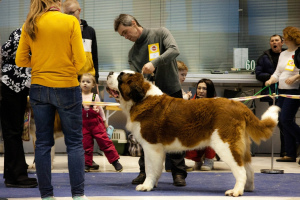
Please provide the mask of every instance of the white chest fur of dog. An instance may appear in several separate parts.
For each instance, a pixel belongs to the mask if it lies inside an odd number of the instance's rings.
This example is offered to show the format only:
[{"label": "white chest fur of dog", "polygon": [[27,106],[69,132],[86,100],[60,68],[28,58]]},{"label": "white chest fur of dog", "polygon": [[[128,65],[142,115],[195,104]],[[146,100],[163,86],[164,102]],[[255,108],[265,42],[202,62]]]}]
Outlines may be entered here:
[{"label": "white chest fur of dog", "polygon": [[251,166],[250,143],[250,137],[257,143],[272,136],[273,129],[277,124],[279,107],[275,106],[271,106],[264,114],[261,121],[242,103],[222,98],[207,98],[195,100],[185,100],[171,97],[161,92],[156,86],[144,79],[142,74],[133,72],[123,71],[120,75],[110,72],[107,78],[107,91],[119,101],[122,109],[127,117],[127,123],[126,128],[131,131],[134,136],[140,143],[144,149],[146,172],[146,179],[143,184],[137,185],[136,190],[143,191],[150,191],[157,184],[163,168],[164,157],[166,152],[177,152],[202,148],[206,146],[211,146],[225,163],[229,165],[236,180],[234,188],[226,191],[224,195],[235,196],[243,195],[244,191],[254,191],[254,173]]}]

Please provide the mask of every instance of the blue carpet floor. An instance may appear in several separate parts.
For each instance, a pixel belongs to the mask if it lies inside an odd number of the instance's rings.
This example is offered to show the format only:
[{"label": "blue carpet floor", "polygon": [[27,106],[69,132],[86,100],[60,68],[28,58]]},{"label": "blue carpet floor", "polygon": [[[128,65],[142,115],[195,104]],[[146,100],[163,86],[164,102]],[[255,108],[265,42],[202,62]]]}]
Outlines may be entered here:
[{"label": "blue carpet floor", "polygon": [[[176,187],[172,185],[173,180],[172,179],[171,173],[163,173],[159,181],[157,188],[150,192],[140,192],[134,190],[136,186],[131,184],[131,180],[135,178],[138,174],[136,173],[86,173],[85,194],[88,196],[224,196],[224,192],[228,189],[234,188],[235,180],[232,173],[205,173],[197,172],[195,173],[189,173],[186,180],[188,186],[184,187]],[[257,173],[255,176],[255,188],[254,192],[245,192],[244,196],[267,196],[290,197],[300,197],[300,174],[265,174]],[[0,198],[40,197],[38,188],[30,188],[26,189],[14,188],[6,188],[4,184],[3,175],[0,174]],[[70,196],[69,176],[67,173],[52,173],[52,180],[54,188],[54,193],[56,197],[66,197]],[[30,174],[31,178],[35,176],[35,174]]]}]

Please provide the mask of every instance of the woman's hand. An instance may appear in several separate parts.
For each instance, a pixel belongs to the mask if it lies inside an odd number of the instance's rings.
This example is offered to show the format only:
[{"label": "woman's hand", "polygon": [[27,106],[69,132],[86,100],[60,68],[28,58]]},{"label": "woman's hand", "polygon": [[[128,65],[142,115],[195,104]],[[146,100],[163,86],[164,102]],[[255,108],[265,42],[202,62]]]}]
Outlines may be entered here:
[{"label": "woman's hand", "polygon": [[265,86],[269,86],[277,82],[276,77],[275,79],[272,75],[269,80],[265,82]]},{"label": "woman's hand", "polygon": [[270,78],[269,80],[265,82],[265,86],[270,86],[272,83]]},{"label": "woman's hand", "polygon": [[286,84],[290,85],[296,82],[299,78],[299,74],[297,74],[293,76],[286,79],[285,82]]}]

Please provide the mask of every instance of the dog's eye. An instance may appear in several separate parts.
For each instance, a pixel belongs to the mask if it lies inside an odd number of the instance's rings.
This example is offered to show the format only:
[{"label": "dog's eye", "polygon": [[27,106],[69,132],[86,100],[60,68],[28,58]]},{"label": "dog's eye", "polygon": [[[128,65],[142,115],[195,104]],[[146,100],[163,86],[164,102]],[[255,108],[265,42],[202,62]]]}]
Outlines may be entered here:
[{"label": "dog's eye", "polygon": [[129,84],[133,83],[132,82],[132,80],[130,80],[126,83]]}]

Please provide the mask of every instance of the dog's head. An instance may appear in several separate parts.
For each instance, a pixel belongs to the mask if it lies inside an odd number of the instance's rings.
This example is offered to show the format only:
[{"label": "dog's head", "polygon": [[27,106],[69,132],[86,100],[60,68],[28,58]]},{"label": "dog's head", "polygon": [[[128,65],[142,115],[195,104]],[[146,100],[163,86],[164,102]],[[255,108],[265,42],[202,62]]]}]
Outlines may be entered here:
[{"label": "dog's head", "polygon": [[118,74],[114,72],[110,72],[107,77],[107,85],[106,89],[108,93],[118,100],[130,101],[131,100],[136,103],[141,101],[145,97],[147,92],[150,88],[151,87],[151,83],[144,79],[143,75],[140,73],[135,72],[126,70],[127,71],[123,71],[119,74]]}]

